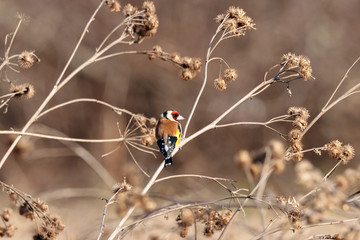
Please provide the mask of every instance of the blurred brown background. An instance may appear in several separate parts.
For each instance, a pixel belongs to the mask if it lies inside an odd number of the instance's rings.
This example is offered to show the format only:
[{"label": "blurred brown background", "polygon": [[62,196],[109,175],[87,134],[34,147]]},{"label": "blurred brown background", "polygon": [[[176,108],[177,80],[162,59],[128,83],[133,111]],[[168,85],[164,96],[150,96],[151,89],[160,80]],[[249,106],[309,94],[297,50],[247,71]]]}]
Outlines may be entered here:
[{"label": "blurred brown background", "polygon": [[[214,54],[222,57],[238,71],[239,78],[221,93],[213,87],[213,80],[218,76],[219,64],[214,62],[210,66],[208,83],[189,128],[188,136],[214,119],[260,82],[268,69],[279,61],[281,55],[289,51],[308,56],[311,60],[315,80],[310,82],[298,81],[291,83],[292,97],[287,94],[286,85],[274,85],[265,92],[237,108],[223,123],[237,121],[265,121],[273,117],[284,114],[291,105],[307,107],[312,117],[317,115],[346,71],[360,54],[360,33],[357,28],[360,18],[360,2],[356,0],[339,1],[319,0],[295,0],[269,1],[263,0],[221,1],[196,0],[192,1],[155,1],[160,24],[157,34],[138,45],[117,47],[118,51],[135,49],[147,50],[158,44],[167,52],[177,52],[182,56],[205,58],[209,41],[217,27],[213,19],[232,5],[242,7],[256,23],[256,30],[247,32],[244,37],[230,39],[221,43]],[[5,35],[14,31],[17,23],[16,14],[21,13],[30,17],[30,22],[21,26],[12,49],[13,54],[32,49],[42,61],[30,69],[19,74],[8,73],[8,77],[15,82],[29,82],[35,86],[37,94],[31,100],[11,101],[7,114],[2,114],[0,123],[1,129],[21,129],[51,90],[75,46],[85,25],[99,1],[7,1],[1,0],[0,5],[0,38],[5,40]],[[135,113],[143,113],[149,117],[157,117],[165,110],[176,109],[187,119],[201,85],[204,74],[203,69],[196,78],[188,82],[180,79],[177,67],[157,59],[153,61],[142,55],[129,55],[109,59],[90,66],[80,73],[50,101],[49,107],[76,98],[96,98]],[[14,153],[5,164],[0,173],[1,180],[35,196],[43,196],[61,217],[69,228],[67,234],[75,239],[84,239],[84,229],[93,229],[88,234],[93,238],[97,232],[104,202],[100,201],[100,197],[109,197],[101,192],[90,194],[96,198],[74,198],[53,192],[66,188],[85,188],[108,189],[103,182],[86,163],[57,141],[29,138],[32,149],[20,158]],[[188,144],[175,156],[174,166],[165,170],[162,175],[189,173],[232,178],[239,180],[238,187],[247,187],[243,172],[235,168],[232,156],[240,149],[255,150],[264,146],[272,139],[281,139],[278,135],[266,128],[241,126],[210,131]],[[104,107],[90,103],[79,103],[62,108],[47,115],[39,122],[69,136],[81,138],[118,138],[117,122],[126,125],[126,120]],[[311,129],[304,139],[305,148],[318,147],[335,139],[352,144],[357,152],[360,146],[359,121],[360,98],[355,95],[336,106]],[[143,187],[146,181],[123,147],[104,159],[100,156],[116,148],[117,144],[80,144],[108,169],[114,179],[120,182],[125,175],[132,184]],[[93,53],[95,49],[111,29],[123,19],[122,13],[112,13],[105,7],[100,10],[67,73],[74,69]],[[181,199],[195,200],[211,194],[226,195],[225,191],[201,181],[195,184],[192,179],[180,181],[183,190],[172,190],[171,183],[154,188],[155,192],[167,192]],[[157,159],[132,149],[140,163],[151,175],[160,162],[160,155]],[[325,154],[320,157],[310,153],[305,156],[326,171],[334,165]],[[359,82],[360,67],[355,66],[339,93]],[[275,183],[292,182],[292,169],[290,164],[285,173],[272,178]],[[284,185],[272,189],[281,194],[293,194],[292,186]],[[1,136],[1,155],[6,151],[9,137]],[[79,212],[86,211],[91,217],[85,219],[73,216],[75,210]],[[7,93],[8,85],[3,82],[0,86],[1,95]],[[289,131],[290,125],[276,125],[281,132]],[[141,6],[142,1],[130,1],[134,5]],[[5,195],[2,206],[9,205]],[[357,156],[351,164],[358,165]],[[0,53],[5,51],[1,44]],[[123,6],[127,2],[120,1]]]}]

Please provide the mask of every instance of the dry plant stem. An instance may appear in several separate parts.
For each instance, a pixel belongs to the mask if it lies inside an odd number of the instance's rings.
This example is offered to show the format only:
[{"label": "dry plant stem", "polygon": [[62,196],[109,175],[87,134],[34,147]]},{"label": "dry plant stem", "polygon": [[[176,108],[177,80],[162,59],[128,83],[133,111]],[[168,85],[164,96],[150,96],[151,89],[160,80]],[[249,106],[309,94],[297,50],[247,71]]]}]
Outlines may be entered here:
[{"label": "dry plant stem", "polygon": [[[115,239],[116,237],[120,232],[123,226],[127,220],[131,215],[135,209],[135,206],[131,206],[133,207],[129,208],[126,214],[119,223],[115,230],[113,232],[108,239],[109,240]],[[151,187],[155,182],[157,178],[161,172],[164,168],[164,162],[166,161],[163,161],[159,166],[158,168],[149,181],[140,194],[142,196],[146,195],[146,194]]]},{"label": "dry plant stem", "polygon": [[[87,164],[88,164],[90,168],[94,170],[94,171],[104,182],[111,190],[112,186],[117,182],[115,180],[106,169],[99,162],[92,154],[79,144],[75,142],[61,141],[66,147],[70,149],[78,156]],[[38,124],[37,127],[39,127],[43,130],[47,132],[53,133],[57,135],[61,135],[65,136],[64,134],[57,130],[41,124]]]},{"label": "dry plant stem", "polygon": [[12,37],[5,53],[5,60],[9,59],[9,53],[11,48],[16,35],[21,24],[23,20],[21,17],[20,19]]},{"label": "dry plant stem", "polygon": [[[342,160],[339,160],[335,166],[325,175],[319,184],[319,185],[327,180],[330,176],[335,170],[342,162]],[[301,198],[299,201],[301,202],[307,198],[307,197],[316,192],[320,190],[321,189],[320,187],[316,187],[316,188],[312,190]]]},{"label": "dry plant stem", "polygon": [[123,137],[110,139],[87,139],[75,138],[65,137],[55,136],[37,133],[34,133],[17,131],[5,130],[7,131],[1,130],[0,133],[0,135],[19,135],[19,137],[24,136],[29,136],[42,138],[56,140],[72,142],[95,143],[108,143],[115,142],[117,143],[125,140]]},{"label": "dry plant stem", "polygon": [[[273,168],[269,168],[268,171],[269,172],[264,172],[261,176],[258,182],[251,192],[250,192],[248,196],[252,196],[262,185],[266,183],[268,179],[271,175],[273,171]],[[228,223],[224,228],[222,231],[222,232],[218,239],[220,240],[224,237],[226,232],[237,215],[239,212],[241,208],[242,210],[248,200],[250,199],[248,198],[246,198],[242,204],[242,205],[237,208],[233,215],[230,219]]]},{"label": "dry plant stem", "polygon": [[[349,223],[354,222],[356,222],[360,220],[360,218],[351,218],[353,219],[349,219],[336,221],[321,223],[314,224],[310,225],[301,226],[299,230],[297,230],[295,231],[300,231],[302,229],[306,229],[315,227],[326,226],[336,225]],[[279,227],[263,233],[252,238],[249,240],[257,240],[262,239],[265,237],[281,231],[287,230],[291,231],[294,231],[296,230],[292,228],[289,228]]]},{"label": "dry plant stem", "polygon": [[36,120],[49,113],[50,112],[65,106],[76,103],[83,102],[91,102],[103,105],[117,112],[123,112],[127,114],[132,116],[134,114],[127,110],[116,107],[110,104],[100,100],[91,98],[78,98],[80,99],[76,99],[65,102],[61,104],[59,104],[44,111],[40,114],[37,116]]},{"label": "dry plant stem", "polygon": [[[118,43],[118,42],[124,40],[120,38],[106,46],[101,51],[97,52],[91,57],[72,72],[64,79],[63,78],[64,74],[75,54],[83,38],[87,32],[89,27],[91,23],[95,18],[95,16],[103,4],[104,4],[105,0],[103,0],[94,12],[87,24],[72,54],[63,71],[56,82],[52,90],[36,111],[28,121],[20,133],[25,133],[31,125],[35,122],[37,118],[44,109],[49,102],[60,89],[65,85],[79,72],[87,66],[91,64],[108,50]],[[0,170],[21,138],[22,135],[19,135],[14,141],[2,158],[0,162]],[[127,36],[121,36],[125,38]]]},{"label": "dry plant stem", "polygon": [[217,29],[215,33],[212,37],[210,41],[209,46],[207,52],[205,66],[204,74],[204,78],[202,86],[196,99],[192,109],[188,118],[188,120],[186,124],[184,129],[183,138],[187,137],[186,136],[187,130],[190,122],[194,113],[201,96],[205,88],[207,82],[208,70],[209,61],[211,53],[212,45],[217,35],[221,30],[222,24],[220,24]]},{"label": "dry plant stem", "polygon": [[304,130],[302,133],[302,136],[305,135],[308,130],[329,110],[341,101],[352,95],[353,93],[357,93],[356,91],[360,86],[360,84],[357,84],[330,104],[331,101],[341,85],[348,76],[349,73],[356,64],[360,61],[360,57],[358,57],[346,72],[345,74],[332,94],[327,102],[324,106],[321,111],[308,125]]},{"label": "dry plant stem", "polygon": [[100,240],[101,237],[104,232],[105,220],[106,213],[107,209],[107,207],[113,203],[114,203],[114,200],[117,195],[122,189],[120,189],[114,193],[111,197],[110,199],[102,199],[106,201],[106,203],[104,207],[102,218],[101,224],[100,226],[100,230],[98,235],[97,240]]}]

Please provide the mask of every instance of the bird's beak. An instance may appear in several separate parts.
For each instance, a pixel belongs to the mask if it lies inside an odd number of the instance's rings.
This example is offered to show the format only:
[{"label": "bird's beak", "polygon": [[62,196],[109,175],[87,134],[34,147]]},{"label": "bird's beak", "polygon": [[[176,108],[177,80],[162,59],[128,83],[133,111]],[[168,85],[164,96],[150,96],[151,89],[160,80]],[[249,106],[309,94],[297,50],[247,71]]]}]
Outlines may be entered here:
[{"label": "bird's beak", "polygon": [[177,120],[184,120],[185,118],[180,115],[177,117]]}]

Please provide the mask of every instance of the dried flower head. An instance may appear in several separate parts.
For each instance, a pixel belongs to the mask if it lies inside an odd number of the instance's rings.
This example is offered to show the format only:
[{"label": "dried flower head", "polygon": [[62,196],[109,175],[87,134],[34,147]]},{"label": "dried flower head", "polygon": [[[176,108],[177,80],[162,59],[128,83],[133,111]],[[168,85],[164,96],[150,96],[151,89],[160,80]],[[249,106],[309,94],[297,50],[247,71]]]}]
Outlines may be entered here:
[{"label": "dried flower head", "polygon": [[28,83],[24,83],[26,84],[12,85],[11,86],[9,91],[12,93],[14,93],[14,97],[19,98],[23,97],[29,99],[35,94],[34,86]]},{"label": "dried flower head", "polygon": [[[287,79],[283,78],[286,82],[296,79],[299,77],[303,78],[305,81],[313,79],[315,79],[312,75],[312,69],[310,64],[310,60],[308,57],[301,55],[297,55],[293,53],[290,52],[285,54],[281,57],[281,61],[280,65],[281,65],[284,72],[284,73],[289,70],[292,70],[290,71],[291,77],[287,75]],[[294,70],[298,75],[299,76],[293,76]]]},{"label": "dried flower head", "polygon": [[186,228],[192,226],[194,224],[195,218],[192,210],[188,208],[184,208],[183,210],[182,208],[179,214],[176,219],[177,222],[180,227],[182,227]]},{"label": "dried flower head", "polygon": [[250,166],[252,162],[252,158],[250,154],[247,150],[240,150],[234,155],[234,159],[233,159],[235,164],[241,169],[248,169]]},{"label": "dried flower head", "polygon": [[141,141],[141,143],[145,146],[150,146],[154,144],[152,143],[154,143],[156,139],[155,136],[149,135],[144,135],[146,136],[142,136]]},{"label": "dried flower head", "polygon": [[183,68],[185,69],[181,70],[181,78],[186,81],[190,80],[195,77],[194,76],[194,75],[192,71],[188,68]]},{"label": "dried flower head", "polygon": [[214,85],[217,90],[222,91],[226,89],[227,88],[227,84],[223,78],[220,77],[214,80]]},{"label": "dried flower head", "polygon": [[269,147],[271,148],[272,152],[272,158],[283,158],[285,153],[285,149],[284,145],[281,141],[277,140],[271,140],[269,143]]},{"label": "dried flower head", "polygon": [[224,76],[223,74],[224,79],[228,82],[234,81],[238,76],[236,70],[232,68],[229,68],[224,71]]},{"label": "dried flower head", "polygon": [[156,9],[154,3],[151,1],[147,1],[143,2],[143,3],[142,7],[148,15],[155,14]]},{"label": "dried flower head", "polygon": [[126,17],[130,16],[136,13],[137,9],[137,8],[129,3],[125,5],[123,9],[123,12]]},{"label": "dried flower head", "polygon": [[123,183],[115,183],[115,184],[112,188],[112,192],[115,193],[126,192],[130,191],[133,187],[133,186],[127,183],[126,177],[125,176],[122,182]]},{"label": "dried flower head", "polygon": [[293,143],[297,141],[301,141],[302,135],[301,131],[298,129],[292,129],[289,133],[289,140],[292,144]]},{"label": "dried flower head", "polygon": [[156,118],[152,117],[149,119],[149,123],[151,127],[154,127],[157,123],[157,122]]},{"label": "dried flower head", "polygon": [[105,1],[105,6],[106,4],[109,8],[111,13],[112,12],[119,12],[121,8],[121,6],[118,0],[107,0],[109,1]]},{"label": "dried flower head", "polygon": [[27,69],[33,66],[34,62],[40,62],[40,59],[33,53],[36,51],[29,51],[25,50],[19,55],[18,60],[18,65],[22,68]]},{"label": "dried flower head", "polygon": [[245,31],[251,29],[255,29],[255,24],[251,18],[247,16],[246,17],[246,12],[242,9],[238,7],[230,6],[226,13],[227,14],[221,14],[216,16],[215,21],[220,24],[221,24],[221,29],[227,34],[235,36],[240,36],[245,35]]},{"label": "dried flower head", "polygon": [[343,164],[347,164],[351,159],[353,159],[355,155],[355,151],[353,147],[349,144],[348,144],[344,146],[343,145],[342,152],[340,157],[341,159]]},{"label": "dried flower head", "polygon": [[7,222],[9,221],[12,214],[12,209],[8,208],[5,208],[2,213],[1,216],[1,217],[3,220],[3,221]]},{"label": "dried flower head", "polygon": [[295,107],[290,107],[288,110],[288,114],[295,117],[295,118],[297,117],[301,118],[305,120],[309,120],[307,119],[311,116],[310,115],[307,109],[303,107],[297,107],[293,106]]}]

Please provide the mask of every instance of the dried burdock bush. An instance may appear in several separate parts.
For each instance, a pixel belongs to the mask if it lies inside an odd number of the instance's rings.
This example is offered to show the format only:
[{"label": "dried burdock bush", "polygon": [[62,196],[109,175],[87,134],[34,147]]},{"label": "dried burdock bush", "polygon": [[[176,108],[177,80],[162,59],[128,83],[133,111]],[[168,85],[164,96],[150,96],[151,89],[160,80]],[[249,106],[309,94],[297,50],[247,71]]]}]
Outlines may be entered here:
[{"label": "dried burdock bush", "polygon": [[303,206],[302,208],[298,202],[294,199],[296,198],[291,198],[289,197],[286,201],[286,198],[282,197],[278,197],[277,200],[278,205],[277,205],[280,210],[287,215],[288,219],[292,225],[295,230],[300,229],[301,225],[300,223],[303,219],[304,217],[304,213]]},{"label": "dried burdock bush", "polygon": [[58,236],[60,232],[64,230],[65,226],[62,222],[60,218],[55,216],[51,215],[48,205],[44,202],[39,199],[34,199],[29,195],[22,192],[2,182],[0,182],[3,190],[7,192],[10,198],[19,208],[19,214],[31,220],[36,220],[38,228],[38,235],[43,237],[43,239],[52,240]]},{"label": "dried burdock bush", "polygon": [[20,68],[27,69],[33,66],[34,63],[39,62],[40,62],[40,59],[35,55],[34,51],[29,51],[25,50],[19,55],[18,60],[18,65]]},{"label": "dried burdock bush", "polygon": [[12,215],[12,209],[6,208],[5,208],[1,214],[1,218],[4,226],[1,226],[0,229],[0,237],[5,237],[9,238],[13,237],[17,228],[16,226],[10,223],[10,219]]},{"label": "dried burdock bush", "polygon": [[[156,207],[157,206],[155,202],[151,200],[148,196],[144,195],[145,196],[141,195],[138,189],[129,186],[131,186],[132,185],[125,184],[125,186],[119,188],[117,192],[116,198],[117,206],[117,211],[120,216],[124,216],[129,208],[133,207],[134,206],[141,206],[142,208],[145,212],[149,212],[153,211]],[[123,191],[119,189],[124,189],[124,191]]]}]

